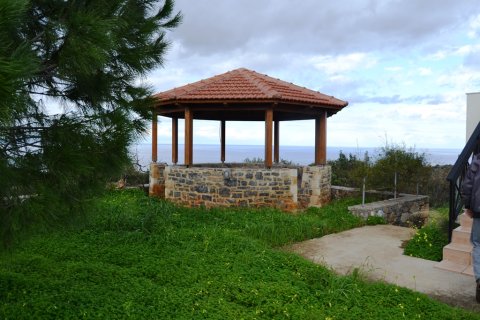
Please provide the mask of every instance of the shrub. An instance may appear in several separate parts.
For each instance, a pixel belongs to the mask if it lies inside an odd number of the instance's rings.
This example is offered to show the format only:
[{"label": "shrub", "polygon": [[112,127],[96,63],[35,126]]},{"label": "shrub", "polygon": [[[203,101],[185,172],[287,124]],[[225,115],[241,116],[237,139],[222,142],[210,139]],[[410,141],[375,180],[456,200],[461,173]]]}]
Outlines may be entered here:
[{"label": "shrub", "polygon": [[430,222],[426,225],[417,231],[413,238],[407,242],[403,254],[434,261],[442,261],[443,247],[448,244],[448,208],[443,208],[439,210],[432,212]]}]

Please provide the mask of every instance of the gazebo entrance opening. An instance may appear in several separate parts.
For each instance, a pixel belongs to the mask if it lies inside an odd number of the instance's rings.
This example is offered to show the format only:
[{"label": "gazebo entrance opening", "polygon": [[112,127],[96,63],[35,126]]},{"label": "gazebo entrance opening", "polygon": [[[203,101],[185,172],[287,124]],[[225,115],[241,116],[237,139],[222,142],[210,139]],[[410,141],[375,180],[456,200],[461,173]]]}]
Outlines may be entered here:
[{"label": "gazebo entrance opening", "polygon": [[[327,118],[346,106],[347,102],[304,88],[245,69],[239,69],[155,95],[157,102],[153,112],[152,135],[152,157],[150,194],[167,198],[186,205],[204,205],[208,206],[223,205],[271,205],[289,210],[305,206],[301,202],[311,205],[320,205],[329,200],[330,168],[326,165],[326,148]],[[264,168],[256,168],[256,172],[226,166],[214,168],[196,167],[193,162],[193,131],[194,119],[220,121],[220,150],[219,161],[224,165],[226,157],[226,141],[225,137],[229,121],[263,121],[265,125],[265,137]],[[273,164],[280,162],[280,122],[285,121],[315,119],[315,155],[313,161],[315,165],[298,170],[284,168],[285,172],[277,168],[272,168]],[[172,166],[157,165],[157,120],[158,114],[172,119]],[[178,166],[178,119],[184,119],[184,166]],[[302,192],[306,192],[311,197],[315,195],[321,198],[307,201],[298,200],[303,197]],[[328,197],[325,189],[328,184]],[[219,173],[223,178],[218,178]],[[276,172],[270,170],[280,170]]]}]

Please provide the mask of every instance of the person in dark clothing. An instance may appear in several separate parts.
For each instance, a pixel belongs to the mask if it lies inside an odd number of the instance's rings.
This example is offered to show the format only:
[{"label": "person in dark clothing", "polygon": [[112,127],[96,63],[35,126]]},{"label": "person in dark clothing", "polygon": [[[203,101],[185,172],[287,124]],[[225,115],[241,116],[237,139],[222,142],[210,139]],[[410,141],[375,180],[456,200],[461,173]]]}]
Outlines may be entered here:
[{"label": "person in dark clothing", "polygon": [[461,194],[465,209],[465,214],[471,218],[473,218],[471,234],[471,238],[470,239],[473,246],[472,255],[472,261],[474,274],[477,285],[476,286],[476,301],[480,303],[480,154],[476,154],[473,159],[468,169],[465,177],[461,186]]}]

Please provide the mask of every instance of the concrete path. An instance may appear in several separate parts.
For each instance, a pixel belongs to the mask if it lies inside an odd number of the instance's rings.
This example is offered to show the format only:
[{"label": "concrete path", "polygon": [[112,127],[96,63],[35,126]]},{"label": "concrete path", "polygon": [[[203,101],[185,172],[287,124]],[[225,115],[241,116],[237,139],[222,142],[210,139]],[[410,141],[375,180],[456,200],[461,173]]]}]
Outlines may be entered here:
[{"label": "concrete path", "polygon": [[480,312],[480,305],[475,302],[475,284],[472,276],[459,274],[435,268],[436,262],[403,255],[402,243],[413,236],[413,229],[388,225],[378,225],[376,226],[367,226],[298,243],[288,247],[287,250],[293,251],[314,262],[329,267],[339,274],[347,274],[358,268],[368,279],[383,281],[424,293],[434,298],[455,306],[461,307]]}]

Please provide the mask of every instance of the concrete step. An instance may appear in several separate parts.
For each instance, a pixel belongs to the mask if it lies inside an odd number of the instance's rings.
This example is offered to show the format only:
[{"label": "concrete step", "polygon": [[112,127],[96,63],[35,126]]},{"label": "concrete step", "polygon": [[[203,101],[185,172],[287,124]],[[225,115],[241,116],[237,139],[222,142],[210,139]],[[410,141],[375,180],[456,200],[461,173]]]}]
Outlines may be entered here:
[{"label": "concrete step", "polygon": [[460,264],[467,266],[471,264],[471,255],[472,247],[470,244],[466,245],[462,244],[457,244],[452,242],[443,248],[443,260],[448,260]]},{"label": "concrete step", "polygon": [[470,245],[470,237],[471,233],[469,229],[460,226],[453,230],[452,235],[452,243],[466,245]]},{"label": "concrete step", "polygon": [[436,268],[452,272],[460,273],[464,273],[470,266],[471,269],[471,266],[466,265],[457,263],[453,261],[447,260],[443,260],[434,266]]},{"label": "concrete step", "polygon": [[459,216],[459,221],[461,226],[469,230],[471,230],[472,223],[473,219],[469,217],[465,214],[464,213]]},{"label": "concrete step", "polygon": [[467,275],[474,276],[473,267],[474,266],[470,265],[461,273]]}]

